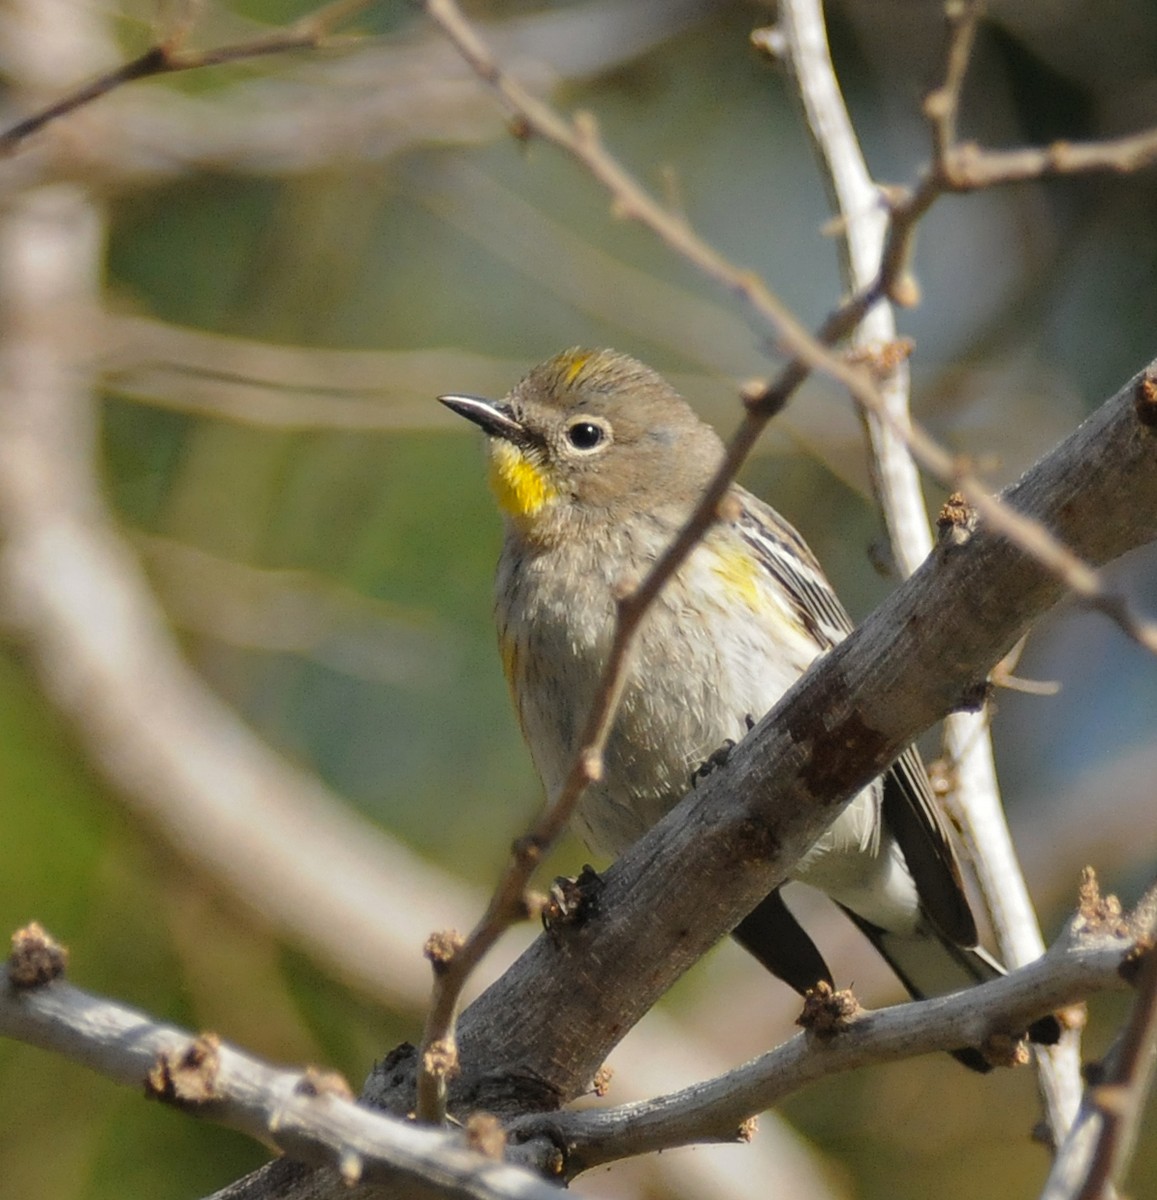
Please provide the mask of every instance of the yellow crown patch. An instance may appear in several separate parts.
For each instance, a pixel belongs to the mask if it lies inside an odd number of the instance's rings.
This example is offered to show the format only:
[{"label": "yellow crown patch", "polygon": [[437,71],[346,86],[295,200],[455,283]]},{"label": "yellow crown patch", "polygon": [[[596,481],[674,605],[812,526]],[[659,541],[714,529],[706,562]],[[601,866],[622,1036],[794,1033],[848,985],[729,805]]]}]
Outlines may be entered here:
[{"label": "yellow crown patch", "polygon": [[562,377],[564,386],[570,386],[576,379],[584,367],[593,356],[591,352],[579,352],[568,356],[564,356]]}]

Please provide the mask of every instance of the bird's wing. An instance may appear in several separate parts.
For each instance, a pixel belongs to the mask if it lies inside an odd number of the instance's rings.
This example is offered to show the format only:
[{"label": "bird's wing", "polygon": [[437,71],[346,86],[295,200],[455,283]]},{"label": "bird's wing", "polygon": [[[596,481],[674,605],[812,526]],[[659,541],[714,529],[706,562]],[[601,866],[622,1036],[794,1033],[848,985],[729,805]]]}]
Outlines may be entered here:
[{"label": "bird's wing", "polygon": [[909,746],[896,761],[884,780],[883,819],[899,845],[914,881],[926,916],[944,936],[961,947],[975,947],[979,940],[976,924],[962,881],[960,867],[946,822],[934,797],[924,764],[916,748]]},{"label": "bird's wing", "polygon": [[[975,946],[978,940],[976,925],[962,882],[959,864],[946,823],[935,800],[919,751],[911,746],[900,755],[885,778],[883,818],[901,848],[927,916],[946,937],[961,946]],[[799,534],[771,508],[742,488],[734,489],[740,506],[739,524],[743,538],[790,599],[800,622],[826,651],[852,631],[852,622],[824,575],[821,567]]]},{"label": "bird's wing", "polygon": [[818,562],[800,535],[770,507],[745,490],[738,487],[733,491],[740,504],[738,524],[741,535],[759,562],[775,580],[792,605],[799,623],[810,632],[821,650],[828,650],[853,631],[853,623],[826,579]]}]

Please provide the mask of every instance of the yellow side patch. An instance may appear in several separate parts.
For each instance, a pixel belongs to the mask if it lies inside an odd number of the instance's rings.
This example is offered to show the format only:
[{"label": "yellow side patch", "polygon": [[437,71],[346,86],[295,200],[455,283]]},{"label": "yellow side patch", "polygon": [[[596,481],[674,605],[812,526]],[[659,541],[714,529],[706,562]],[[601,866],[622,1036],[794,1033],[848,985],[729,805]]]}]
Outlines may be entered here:
[{"label": "yellow side patch", "polygon": [[761,567],[753,557],[737,549],[725,548],[718,553],[712,567],[713,572],[724,585],[728,597],[742,600],[754,611],[760,610],[762,597],[760,586]]},{"label": "yellow side patch", "polygon": [[524,519],[535,515],[548,503],[557,498],[557,492],[537,465],[528,460],[521,450],[508,442],[495,440],[491,444],[489,483],[500,507],[514,518]]},{"label": "yellow side patch", "polygon": [[563,377],[563,382],[565,386],[571,385],[593,355],[588,352],[571,355],[568,362],[565,366]]}]

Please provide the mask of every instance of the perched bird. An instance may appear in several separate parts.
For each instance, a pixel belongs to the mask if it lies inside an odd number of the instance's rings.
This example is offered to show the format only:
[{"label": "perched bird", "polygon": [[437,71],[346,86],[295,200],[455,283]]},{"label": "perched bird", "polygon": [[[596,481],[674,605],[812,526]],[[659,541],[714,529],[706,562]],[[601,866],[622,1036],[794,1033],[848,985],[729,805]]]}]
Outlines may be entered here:
[{"label": "perched bird", "polygon": [[[641,579],[685,522],[724,453],[721,441],[664,379],[640,362],[611,350],[571,349],[535,367],[501,402],[464,394],[440,396],[441,402],[482,429],[488,439],[491,485],[505,518],[505,538],[497,570],[496,613],[501,657],[525,738],[548,797],[556,795],[574,755],[612,639],[619,586]],[[590,785],[574,816],[580,833],[594,851],[615,857],[689,792],[693,774],[727,741],[738,741],[820,655],[852,631],[849,618],[801,536],[769,506],[736,484],[727,516],[715,522],[656,600],[640,627],[600,779]],[[914,997],[951,991],[1002,973],[998,964],[981,949],[951,842],[917,752],[909,748],[883,778],[858,795],[796,866],[792,877],[824,890],[873,942]],[[776,890],[735,929],[733,936],[765,966],[801,993],[832,976],[818,950]],[[989,1066],[978,1050],[965,1048],[956,1055],[975,1070]]]}]

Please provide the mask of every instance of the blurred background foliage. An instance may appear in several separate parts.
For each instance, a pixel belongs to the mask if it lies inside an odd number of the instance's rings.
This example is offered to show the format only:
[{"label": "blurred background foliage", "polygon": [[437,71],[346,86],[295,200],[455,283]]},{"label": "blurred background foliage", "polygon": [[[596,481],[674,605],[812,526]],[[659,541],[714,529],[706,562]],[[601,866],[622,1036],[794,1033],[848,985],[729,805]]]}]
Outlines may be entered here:
[{"label": "blurred background foliage", "polygon": [[[739,308],[635,226],[613,219],[597,186],[547,146],[510,139],[492,100],[474,86],[444,128],[404,111],[388,153],[366,139],[310,168],[225,163],[138,186],[91,185],[108,213],[107,301],[110,312],[236,339],[207,343],[203,360],[108,368],[101,465],[109,497],[144,559],[190,660],[265,738],[428,858],[483,888],[539,798],[511,715],[492,640],[489,583],[501,532],[484,485],[479,442],[432,402],[438,390],[502,393],[534,362],[570,344],[616,345],[664,370],[723,432],[736,421],[736,381],[772,370],[771,356]],[[194,1028],[209,1028],[275,1061],[324,1061],[360,1081],[376,1055],[420,1030],[418,1013],[388,1011],[291,947],[122,807],[38,690],[19,649],[0,651],[0,762],[6,835],[0,842],[0,916],[8,929],[37,917],[73,947],[73,980]],[[995,481],[1011,479],[1156,352],[1157,191],[1147,175],[1050,183],[942,201],[924,223],[917,263],[924,301],[900,320],[915,343],[915,411],[947,445],[976,454]],[[594,110],[608,144],[727,254],[759,271],[806,322],[817,323],[840,292],[823,191],[782,74],[748,49],[748,33],[772,14],[756,3],[646,5],[649,47],[629,53],[619,30],[632,4],[494,2],[470,10],[499,26],[563,107]],[[993,733],[1008,804],[1049,935],[1065,917],[1086,859],[1128,901],[1152,878],[1157,851],[1157,667],[1104,620],[1065,607],[1033,633],[1018,673],[1061,683],[1057,696],[999,695]],[[1029,1072],[974,1080],[939,1058],[853,1075],[812,1089],[784,1107],[827,1159],[836,1193],[873,1198],[975,1195],[1034,1195],[1047,1162],[1028,1139],[1034,1100]],[[199,1196],[264,1160],[262,1150],[25,1047],[0,1042],[0,1191],[29,1200]],[[1098,6],[1015,0],[993,4],[966,90],[962,133],[992,145],[1121,134],[1157,119],[1157,8],[1137,0]],[[793,402],[748,468],[745,481],[801,527],[856,616],[888,591],[857,424],[842,394],[816,380]],[[927,155],[919,99],[935,77],[941,25],[937,4],[845,0],[828,6],[833,50],[870,163],[881,181],[908,181]],[[227,101],[244,90],[312,85],[356,55],[437,43],[415,5],[380,3],[359,19],[367,40],[344,50],[269,59],[137,85],[137,92]],[[310,349],[385,352],[373,383],[247,379],[242,339]],[[310,10],[307,3],[251,2],[208,5],[196,39],[210,45]],[[774,987],[728,948],[679,987],[673,1006],[707,1006],[710,987],[741,977],[752,995]],[[114,24],[126,56],[149,43],[152,5],[93,1]],[[1153,612],[1157,554],[1119,565],[1114,574]],[[308,409],[282,427],[252,416],[271,391]],[[1133,1172],[1133,1195],[1157,1195],[1157,1157],[1151,1137]],[[1124,1008],[1095,1006],[1090,1055]],[[719,1044],[737,1060],[760,1049],[717,1029]],[[348,75],[349,105],[381,81]],[[584,851],[570,844],[551,866],[573,869]],[[867,967],[869,1000],[895,996]]]}]

